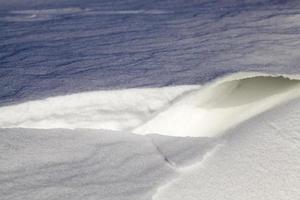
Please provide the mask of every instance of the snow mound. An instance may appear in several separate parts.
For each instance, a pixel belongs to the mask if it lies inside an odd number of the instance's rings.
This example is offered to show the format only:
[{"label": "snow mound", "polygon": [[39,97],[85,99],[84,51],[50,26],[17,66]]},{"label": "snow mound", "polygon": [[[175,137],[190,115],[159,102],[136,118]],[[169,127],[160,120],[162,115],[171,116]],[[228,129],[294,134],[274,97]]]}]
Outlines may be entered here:
[{"label": "snow mound", "polygon": [[213,137],[251,117],[286,101],[300,96],[300,82],[296,76],[275,76],[254,73],[252,74],[239,73],[215,81],[203,86],[196,85],[146,89],[131,89],[111,91],[103,91],[83,93],[54,97],[42,100],[28,102],[17,105],[13,105],[0,108],[0,127],[5,128],[14,128],[18,127],[27,128],[40,128],[44,129],[55,128],[68,128],[70,129],[81,128],[104,129],[122,131],[128,131],[139,134],[149,134],[153,133],[165,135],[178,136],[198,136]]},{"label": "snow mound", "polygon": [[152,119],[148,120],[145,124],[134,129],[133,132],[138,133],[157,133],[175,136],[203,136],[208,137],[217,135],[230,128],[256,115],[281,103],[296,97],[300,95],[300,86],[299,81],[279,76],[274,77],[268,76],[259,76],[247,77],[236,78],[230,77],[209,85],[199,90],[191,92],[179,101],[168,107],[168,109],[161,112]]},{"label": "snow mound", "polygon": [[15,127],[48,129],[53,128],[66,128],[70,129],[81,128],[118,130],[126,130],[139,125],[151,117],[154,112],[170,105],[173,99],[193,89],[199,88],[199,86],[182,86],[180,87],[154,89],[135,89],[108,91],[90,92],[55,97],[42,100],[26,102],[18,105],[14,105],[0,108],[0,127],[5,128],[11,128]]},{"label": "snow mound", "polygon": [[171,181],[159,189],[153,200],[195,200],[199,199],[232,200],[240,199],[247,200],[259,200],[257,199],[272,200],[276,199],[285,200],[298,199],[300,195],[300,160],[299,156],[300,152],[300,102],[298,98],[288,103],[284,104],[251,119],[231,130],[221,137],[219,141],[219,145],[206,154],[205,159],[194,165],[179,170],[181,174],[178,178]]}]

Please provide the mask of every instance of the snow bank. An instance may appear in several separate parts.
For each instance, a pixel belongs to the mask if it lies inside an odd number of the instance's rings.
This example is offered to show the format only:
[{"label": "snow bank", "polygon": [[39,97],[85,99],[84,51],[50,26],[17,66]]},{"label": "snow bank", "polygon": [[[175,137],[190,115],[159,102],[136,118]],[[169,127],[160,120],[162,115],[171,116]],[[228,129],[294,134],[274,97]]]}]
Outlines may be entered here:
[{"label": "snow bank", "polygon": [[194,85],[189,86],[171,87],[147,89],[132,89],[112,91],[104,91],[75,94],[71,95],[54,97],[43,100],[27,102],[22,104],[4,107],[0,108],[0,127],[5,128],[21,127],[24,128],[41,128],[45,129],[54,128],[68,128],[72,129],[79,128],[106,129],[124,131],[124,130],[139,134],[150,134],[152,133],[175,136],[200,136],[211,137],[217,135],[249,118],[288,100],[300,96],[300,83],[297,76],[279,76],[254,73],[250,74],[246,73],[240,73],[216,80],[202,87]]},{"label": "snow bank", "polygon": [[[215,81],[203,86],[187,86],[151,89],[134,89],[73,94],[24,103],[0,108],[0,127],[6,127],[10,129],[0,129],[0,151],[1,155],[0,171],[5,172],[0,175],[0,193],[3,198],[51,199],[69,197],[73,199],[94,198],[124,200],[135,199],[172,200],[183,199],[187,200],[202,199],[230,200],[242,198],[246,200],[267,199],[295,199],[299,196],[300,178],[300,145],[299,108],[300,86],[299,77],[273,76],[262,74],[235,74]],[[208,136],[206,137],[174,137],[151,134],[145,136],[132,134],[132,132],[141,134],[156,133],[174,136]],[[119,130],[123,132],[79,129],[87,128]],[[76,130],[54,129],[59,128],[71,128]]]},{"label": "snow bank", "polygon": [[103,129],[118,130],[126,130],[130,128],[135,127],[143,123],[156,111],[161,109],[171,104],[172,100],[182,95],[191,90],[198,89],[200,86],[182,86],[177,87],[150,89],[135,89],[93,92],[75,94],[50,98],[43,100],[27,102],[22,104],[4,107],[0,108],[0,127],[7,128],[17,127],[28,128],[40,128],[44,129],[55,128],[67,128],[71,129],[80,128]]},{"label": "snow bank", "polygon": [[260,199],[269,200],[285,200],[298,199],[300,195],[300,156],[300,125],[299,121],[300,117],[300,102],[298,98],[288,103],[275,108],[252,119],[227,132],[221,139],[218,146],[206,154],[206,158],[202,161],[192,166],[180,169],[181,175],[176,179],[161,187],[153,198],[155,200],[194,200],[199,199],[232,200],[238,199],[249,200],[256,200]]},{"label": "snow bank", "polygon": [[294,98],[300,95],[300,86],[299,81],[286,78],[282,76],[269,76],[258,74],[249,75],[241,74],[237,74],[214,82],[196,91],[192,92],[160,113],[146,123],[134,129],[133,132],[138,133],[157,133],[175,136],[202,136],[209,137],[217,135],[230,128],[255,115],[273,107],[281,103]]}]

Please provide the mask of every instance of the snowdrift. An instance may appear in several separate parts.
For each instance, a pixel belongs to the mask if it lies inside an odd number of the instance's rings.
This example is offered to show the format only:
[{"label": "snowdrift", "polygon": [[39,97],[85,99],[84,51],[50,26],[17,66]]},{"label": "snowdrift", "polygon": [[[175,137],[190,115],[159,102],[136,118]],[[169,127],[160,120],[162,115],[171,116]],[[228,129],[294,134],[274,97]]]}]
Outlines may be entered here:
[{"label": "snowdrift", "polygon": [[86,197],[98,199],[121,200],[143,199],[148,200],[183,199],[187,200],[204,199],[229,200],[241,198],[247,200],[265,199],[269,200],[278,199],[288,200],[297,198],[300,194],[300,172],[299,167],[300,139],[299,114],[300,80],[297,76],[238,73],[224,77],[202,86],[196,85],[164,88],[132,89],[113,91],[102,91],[61,96],[0,108],[0,151],[1,155],[0,172],[0,195],[5,199],[82,199]]},{"label": "snowdrift", "polygon": [[104,129],[122,131],[127,131],[139,134],[157,134],[175,136],[199,136],[212,137],[221,133],[249,118],[288,100],[298,97],[300,94],[300,84],[299,77],[295,76],[281,75],[271,75],[255,73],[239,73],[224,77],[202,86],[196,85],[158,88],[140,89],[130,89],[122,90],[81,93],[71,95],[55,97],[37,101],[28,102],[17,105],[8,106],[0,108],[0,127],[5,128],[40,128],[44,129],[55,128],[65,128],[72,129],[79,128]]},{"label": "snowdrift", "polygon": [[210,199],[219,200],[234,200],[238,199],[249,200],[256,200],[260,199],[271,200],[289,200],[299,198],[300,192],[300,160],[299,156],[300,152],[300,102],[298,98],[259,115],[239,125],[233,129],[226,132],[226,134],[219,138],[219,144],[205,155],[205,159],[194,165],[179,169],[180,175],[178,178],[172,180],[167,184],[159,188],[153,200],[182,200]]}]

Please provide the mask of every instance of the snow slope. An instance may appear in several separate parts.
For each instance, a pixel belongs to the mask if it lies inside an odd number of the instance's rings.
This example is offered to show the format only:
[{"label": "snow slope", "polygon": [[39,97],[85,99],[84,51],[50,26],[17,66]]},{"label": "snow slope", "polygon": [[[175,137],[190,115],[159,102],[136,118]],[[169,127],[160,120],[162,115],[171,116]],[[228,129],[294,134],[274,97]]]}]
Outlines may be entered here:
[{"label": "snow slope", "polygon": [[191,92],[167,108],[156,115],[145,123],[133,130],[136,133],[154,133],[165,134],[175,136],[200,136],[211,137],[222,133],[226,130],[244,121],[281,103],[300,96],[300,83],[297,78],[293,80],[281,76],[273,77],[262,74],[235,74],[208,85],[196,91]]},{"label": "snow slope", "polygon": [[200,136],[211,137],[221,133],[245,120],[286,101],[300,96],[300,83],[297,76],[272,76],[258,73],[248,74],[243,72],[222,78],[203,86],[182,86],[151,89],[136,89],[104,91],[76,94],[49,98],[44,100],[32,101],[16,105],[8,106],[0,108],[0,127],[5,128],[14,128],[18,127],[27,128],[41,128],[45,129],[54,128],[83,128],[128,131],[139,134],[148,134],[152,133],[165,135],[178,136]]},{"label": "snow slope", "polygon": [[134,89],[122,90],[104,91],[85,93],[54,97],[43,100],[31,101],[16,105],[0,107],[0,127],[45,128],[43,129],[54,128],[88,128],[99,129],[122,130],[126,130],[141,124],[149,118],[156,111],[171,104],[172,101],[179,96],[189,91],[199,88],[199,86],[182,86],[178,87],[164,88]]},{"label": "snow slope", "polygon": [[125,133],[118,133],[109,131],[77,130],[53,129],[49,130],[29,129],[0,129],[0,194],[1,200],[28,200],[38,200],[71,199],[75,200],[90,199],[117,200],[147,200],[151,199],[153,194],[156,190],[157,186],[164,182],[175,174],[171,167],[165,161],[163,156],[157,151],[156,147],[148,137],[141,136]]},{"label": "snow slope", "polygon": [[[281,100],[276,102],[276,106],[262,109],[260,113],[243,122],[239,120],[240,124],[230,128],[220,134],[213,134],[208,137],[176,137],[157,135],[138,135],[123,131],[75,129],[40,129],[18,128],[0,129],[0,151],[1,155],[0,170],[0,191],[1,199],[69,199],[76,199],[145,200],[185,199],[190,200],[199,199],[215,199],[230,200],[242,198],[247,200],[262,199],[296,199],[300,194],[300,174],[299,163],[300,144],[299,109],[300,105],[299,96],[291,95],[285,95],[299,90],[297,82],[290,82],[283,78],[275,78],[264,93],[255,97],[255,101],[267,98],[284,96]],[[240,98],[232,104],[253,102],[248,95],[246,99]],[[277,82],[283,83],[288,82],[280,87],[272,87]],[[254,78],[256,84],[261,82]],[[231,101],[224,101],[230,105]]]},{"label": "snow slope", "polygon": [[272,200],[276,199],[285,200],[298,199],[300,195],[300,160],[299,156],[300,150],[300,102],[298,98],[271,110],[252,119],[227,132],[224,136],[220,138],[219,145],[207,154],[205,160],[192,166],[180,169],[181,175],[166,185],[160,188],[154,198],[154,200],[181,199],[190,200],[203,199],[226,200],[242,199],[247,200],[255,200],[259,199]]},{"label": "snow slope", "polygon": [[59,199],[143,200],[187,199],[254,200],[260,199],[273,200],[297,200],[300,195],[299,143],[300,53],[300,0],[199,0],[195,1],[177,0],[100,0],[0,0],[0,200],[55,200]]}]

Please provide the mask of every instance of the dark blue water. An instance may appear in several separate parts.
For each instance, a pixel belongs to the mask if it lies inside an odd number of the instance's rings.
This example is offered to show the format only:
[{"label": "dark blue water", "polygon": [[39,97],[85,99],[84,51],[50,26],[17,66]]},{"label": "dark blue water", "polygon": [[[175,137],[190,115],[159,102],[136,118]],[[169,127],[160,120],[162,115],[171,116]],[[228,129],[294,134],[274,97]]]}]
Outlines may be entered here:
[{"label": "dark blue water", "polygon": [[165,1],[151,0],[143,1],[132,0],[112,1],[108,0],[92,1],[77,0],[77,1],[50,0],[42,1],[22,0],[0,1],[0,106],[58,95],[95,90],[128,88],[137,87],[156,87],[187,84],[200,84],[222,75],[242,71],[257,71],[271,73],[287,73],[291,74],[300,73],[300,1],[268,0],[223,0],[215,1],[211,0],[187,1],[179,0]]}]

